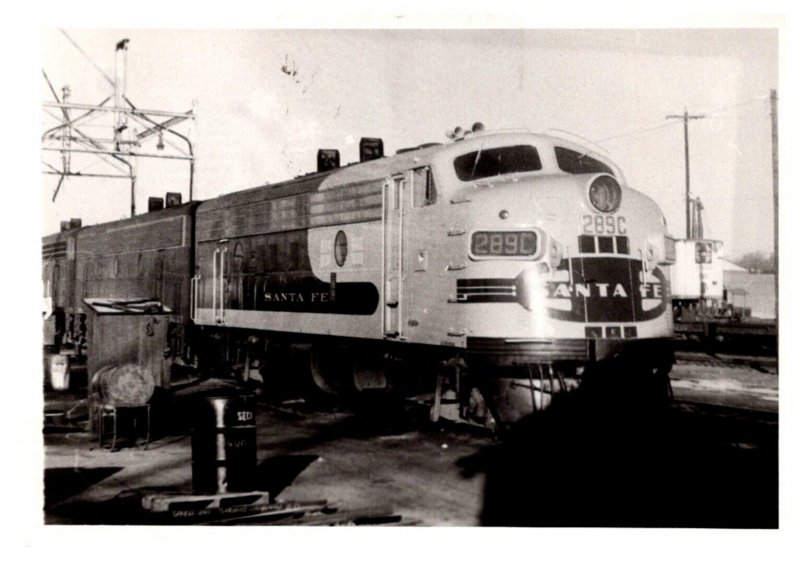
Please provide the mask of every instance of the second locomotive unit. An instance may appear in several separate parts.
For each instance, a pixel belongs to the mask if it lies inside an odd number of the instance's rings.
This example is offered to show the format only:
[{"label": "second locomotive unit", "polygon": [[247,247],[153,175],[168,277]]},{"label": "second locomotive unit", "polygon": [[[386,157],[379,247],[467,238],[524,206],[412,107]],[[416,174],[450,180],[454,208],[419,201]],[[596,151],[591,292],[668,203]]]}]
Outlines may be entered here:
[{"label": "second locomotive unit", "polygon": [[[636,374],[641,387],[663,394],[671,365],[672,316],[668,267],[674,260],[674,244],[661,211],[651,199],[627,186],[619,168],[606,158],[572,142],[524,131],[475,130],[444,144],[429,144],[384,157],[380,139],[362,139],[360,163],[340,167],[336,150],[320,150],[317,172],[285,182],[232,193],[179,209],[191,224],[175,230],[171,245],[191,245],[193,249],[177,252],[185,261],[161,260],[160,277],[177,273],[182,279],[170,281],[175,324],[183,336],[173,354],[204,365],[234,367],[245,380],[269,379],[271,371],[289,358],[302,362],[313,381],[325,391],[382,389],[433,394],[436,418],[445,404],[454,405],[454,415],[488,424],[545,407],[552,395],[575,387],[599,367],[610,365]],[[122,296],[111,282],[85,282],[78,298]],[[80,243],[114,223],[73,232],[80,252]],[[155,297],[144,280],[133,295],[130,281],[125,296]],[[129,226],[154,214],[128,219]]]}]

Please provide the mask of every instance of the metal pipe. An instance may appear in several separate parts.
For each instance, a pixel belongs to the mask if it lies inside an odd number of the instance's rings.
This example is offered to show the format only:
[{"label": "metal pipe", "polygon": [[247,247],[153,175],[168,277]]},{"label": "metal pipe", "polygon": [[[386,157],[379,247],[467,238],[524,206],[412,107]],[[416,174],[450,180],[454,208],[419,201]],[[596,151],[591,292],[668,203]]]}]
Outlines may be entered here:
[{"label": "metal pipe", "polygon": [[[54,135],[52,134],[43,136],[42,140],[66,140],[72,142],[81,143],[85,143],[86,138],[82,138],[75,136],[64,137],[59,135]],[[90,138],[89,141],[94,144],[112,144],[116,141],[110,138]]]},{"label": "metal pipe", "polygon": [[188,200],[191,202],[193,199],[193,192],[194,172],[194,168],[195,164],[193,156],[190,160],[189,186],[189,196]]},{"label": "metal pipe", "polygon": [[[92,109],[76,118],[73,119],[68,122],[55,127],[49,129],[43,134],[42,139],[50,133],[61,129],[69,125],[75,125],[79,122],[86,119],[97,111],[97,110]],[[101,107],[106,102],[110,99],[110,96],[100,103],[97,107]]]},{"label": "metal pipe", "polygon": [[72,176],[75,177],[92,177],[105,178],[124,179],[128,179],[132,176],[126,175],[102,174],[74,172],[65,173],[60,171],[55,170],[53,171],[43,171],[42,174],[45,175],[56,175],[68,177]]},{"label": "metal pipe", "polygon": [[195,321],[196,317],[197,289],[197,281],[200,277],[196,275],[191,278],[190,283],[190,304],[189,308],[190,316],[190,320]]},{"label": "metal pipe", "polygon": [[104,154],[108,155],[126,157],[136,157],[168,159],[190,160],[191,161],[195,159],[191,156],[183,156],[163,155],[142,153],[126,152],[122,152],[111,150],[107,150],[99,149],[91,150],[69,149],[49,147],[42,147],[42,151],[62,152],[69,151],[73,153]]},{"label": "metal pipe", "polygon": [[778,98],[776,89],[771,89],[770,94],[771,137],[772,147],[772,168],[773,202],[774,270],[775,312],[776,330],[779,322],[779,144],[778,121]]},{"label": "metal pipe", "polygon": [[220,252],[218,247],[214,252],[212,258],[212,266],[213,270],[212,281],[212,320],[216,322],[217,312],[217,290],[218,286],[217,281],[217,257]]},{"label": "metal pipe", "polygon": [[219,321],[224,323],[224,303],[225,267],[225,255],[228,251],[227,247],[221,251],[220,262],[220,314]]},{"label": "metal pipe", "polygon": [[61,174],[61,176],[58,182],[55,190],[52,197],[52,201],[54,202],[59,191],[65,178],[65,175]]},{"label": "metal pipe", "polygon": [[198,313],[199,306],[200,288],[201,276],[196,274],[195,293],[195,299],[194,310],[192,320],[196,322]]},{"label": "metal pipe", "polygon": [[[146,116],[146,113],[136,108],[132,102],[126,98],[126,102],[134,109],[133,117],[143,119],[184,140],[189,148],[190,163],[189,184],[189,201],[193,201],[193,190],[195,163],[194,149],[191,141],[189,138],[165,125],[159,124]],[[196,121],[196,115],[193,111],[191,114],[192,121]],[[196,101],[192,108],[194,110],[196,106]],[[174,115],[173,119],[178,117],[181,115]]]},{"label": "metal pipe", "polygon": [[684,117],[684,123],[685,163],[685,199],[686,235],[687,239],[693,239],[694,235],[692,230],[690,216],[690,174],[689,151],[688,124],[688,112],[685,108]]},{"label": "metal pipe", "polygon": [[129,113],[134,112],[138,114],[146,114],[152,116],[156,116],[173,117],[187,119],[194,119],[195,115],[191,112],[183,113],[178,113],[155,110],[133,109],[125,107],[119,107],[115,106],[107,107],[75,103],[43,102],[43,107],[50,107],[66,109],[89,110],[100,112],[120,112]]},{"label": "metal pipe", "polygon": [[136,176],[134,170],[134,165],[129,166],[131,174],[130,176],[131,182],[131,217],[135,216],[135,190]]}]

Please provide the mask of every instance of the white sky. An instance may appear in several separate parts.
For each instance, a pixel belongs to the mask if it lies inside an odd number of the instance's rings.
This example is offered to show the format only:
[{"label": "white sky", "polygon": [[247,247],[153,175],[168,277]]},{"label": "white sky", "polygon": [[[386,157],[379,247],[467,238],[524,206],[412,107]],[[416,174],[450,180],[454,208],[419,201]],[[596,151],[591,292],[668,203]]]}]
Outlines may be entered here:
[{"label": "white sky", "polygon": [[[129,37],[127,95],[139,107],[182,113],[198,100],[198,122],[193,134],[198,157],[194,196],[200,200],[269,181],[277,182],[314,169],[317,148],[340,148],[344,164],[357,159],[357,143],[361,136],[381,136],[388,152],[424,142],[444,140],[444,131],[480,120],[489,128],[560,129],[601,144],[622,168],[630,185],[652,196],[664,209],[673,235],[684,236],[684,152],[682,123],[664,117],[688,111],[708,118],[690,122],[690,155],[692,191],[703,199],[706,236],[724,240],[729,255],[772,250],[773,232],[769,90],[778,87],[778,32],[768,29],[600,30],[222,30],[65,30],[85,56],[57,28],[44,31],[43,67],[56,89],[69,84],[73,102],[97,104],[113,90],[96,66],[113,79],[115,42]],[[46,231],[57,231],[59,220],[80,216],[88,224],[129,215],[128,181],[69,178],[54,205],[50,200],[57,178],[44,177],[43,204]],[[137,212],[146,209],[146,198],[170,190],[188,194],[188,168],[185,163],[138,159]],[[98,162],[82,155],[73,159],[73,169]],[[290,77],[280,70],[286,63],[298,73]]]}]

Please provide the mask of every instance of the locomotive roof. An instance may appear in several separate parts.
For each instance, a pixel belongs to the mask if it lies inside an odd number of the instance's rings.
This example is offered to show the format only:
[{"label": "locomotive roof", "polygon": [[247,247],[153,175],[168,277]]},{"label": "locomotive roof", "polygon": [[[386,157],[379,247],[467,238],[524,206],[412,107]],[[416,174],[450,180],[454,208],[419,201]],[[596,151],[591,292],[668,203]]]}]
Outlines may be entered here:
[{"label": "locomotive roof", "polygon": [[605,156],[572,141],[550,135],[533,133],[525,130],[495,130],[476,133],[457,140],[438,145],[426,145],[391,156],[345,167],[330,173],[319,188],[323,189],[353,182],[367,181],[385,178],[388,173],[398,173],[419,166],[429,165],[438,159],[447,162],[460,155],[486,146],[505,145],[512,143],[528,142],[538,148],[564,147],[599,160],[613,168],[618,179],[624,180],[622,173],[616,164]]},{"label": "locomotive roof", "polygon": [[255,199],[284,197],[356,183],[382,180],[390,175],[418,167],[429,165],[438,160],[446,162],[461,154],[490,145],[500,145],[526,141],[539,148],[562,146],[603,161],[613,168],[618,178],[623,179],[621,171],[610,159],[580,144],[561,138],[545,134],[539,134],[524,130],[488,130],[472,134],[460,139],[440,144],[425,144],[416,148],[406,149],[395,155],[348,165],[328,171],[311,173],[283,182],[268,184],[233,192],[205,201],[201,211],[245,204]]}]

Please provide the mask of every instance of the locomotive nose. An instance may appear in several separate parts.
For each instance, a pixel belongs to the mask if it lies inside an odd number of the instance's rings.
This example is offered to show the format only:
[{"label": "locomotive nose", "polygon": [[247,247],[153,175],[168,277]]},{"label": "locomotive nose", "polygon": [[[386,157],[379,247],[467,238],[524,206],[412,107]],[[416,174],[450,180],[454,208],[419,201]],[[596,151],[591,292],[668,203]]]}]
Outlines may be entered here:
[{"label": "locomotive nose", "polygon": [[528,311],[532,311],[534,307],[535,302],[540,300],[535,292],[537,287],[540,283],[538,280],[538,274],[533,268],[529,268],[520,273],[515,279],[514,285],[515,285],[519,303]]},{"label": "locomotive nose", "polygon": [[544,311],[546,298],[546,283],[542,276],[549,272],[549,268],[547,263],[541,262],[529,267],[518,274],[514,280],[514,285],[517,296],[517,300],[527,311]]}]

